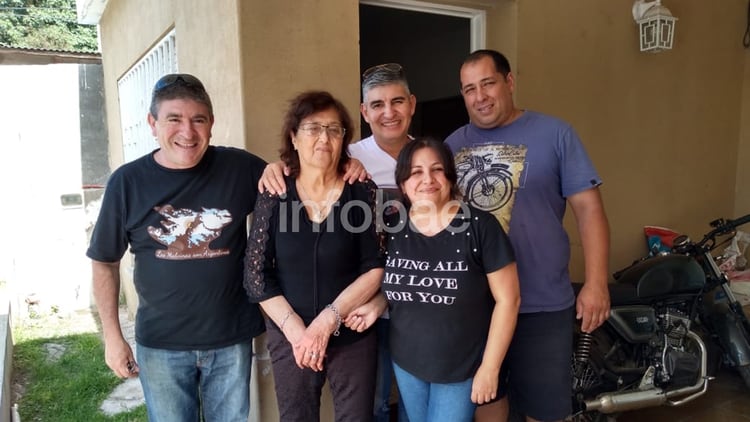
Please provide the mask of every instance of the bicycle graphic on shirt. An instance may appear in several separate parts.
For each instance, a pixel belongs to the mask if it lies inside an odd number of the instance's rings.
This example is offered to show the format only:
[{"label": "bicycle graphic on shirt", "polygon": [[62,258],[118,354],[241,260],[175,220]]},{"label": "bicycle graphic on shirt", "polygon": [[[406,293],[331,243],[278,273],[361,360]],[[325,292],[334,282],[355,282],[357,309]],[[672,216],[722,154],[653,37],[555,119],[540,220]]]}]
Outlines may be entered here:
[{"label": "bicycle graphic on shirt", "polygon": [[513,188],[512,174],[509,170],[509,165],[501,163],[492,163],[491,154],[480,155],[468,155],[461,161],[456,163],[456,169],[460,176],[458,182],[459,186],[465,187],[464,198],[468,203],[482,210],[491,212],[500,208],[510,200]]}]

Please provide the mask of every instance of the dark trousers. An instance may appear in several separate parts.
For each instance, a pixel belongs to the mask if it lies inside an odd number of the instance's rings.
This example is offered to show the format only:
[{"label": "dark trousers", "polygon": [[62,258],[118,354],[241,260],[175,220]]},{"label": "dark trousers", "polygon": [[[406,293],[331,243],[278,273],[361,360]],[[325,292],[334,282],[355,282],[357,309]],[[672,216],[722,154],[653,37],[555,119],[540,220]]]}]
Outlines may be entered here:
[{"label": "dark trousers", "polygon": [[376,336],[373,330],[364,337],[354,343],[335,347],[328,347],[324,361],[324,371],[315,372],[308,368],[300,369],[295,362],[292,348],[282,333],[272,324],[268,324],[268,348],[271,356],[280,418],[280,422],[314,422],[320,420],[320,400],[322,388],[328,379],[332,395],[336,422],[368,422],[372,420],[373,399],[374,395],[377,351]]}]

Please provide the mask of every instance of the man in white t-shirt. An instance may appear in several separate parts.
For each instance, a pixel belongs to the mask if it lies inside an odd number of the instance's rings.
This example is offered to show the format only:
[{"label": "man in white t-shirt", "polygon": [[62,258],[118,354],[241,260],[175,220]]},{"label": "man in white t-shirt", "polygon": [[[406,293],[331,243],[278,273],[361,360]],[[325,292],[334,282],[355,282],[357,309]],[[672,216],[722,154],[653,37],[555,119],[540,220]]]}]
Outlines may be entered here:
[{"label": "man in white t-shirt", "polygon": [[380,189],[398,189],[395,183],[394,172],[399,152],[410,139],[408,132],[411,120],[415,112],[416,98],[410,92],[404,71],[401,65],[394,63],[388,63],[371,67],[363,72],[361,114],[370,127],[372,135],[348,147],[350,156],[360,161]]},{"label": "man in white t-shirt", "polygon": [[[363,72],[361,114],[370,127],[372,135],[348,146],[350,156],[360,161],[378,187],[383,190],[385,200],[400,198],[394,176],[398,154],[411,139],[408,132],[416,105],[416,97],[410,93],[405,72],[402,66],[396,63],[388,63],[374,66]],[[389,400],[392,387],[392,369],[389,342],[389,322],[387,312],[375,324],[378,337],[378,364],[374,416],[374,422],[388,422],[390,418]],[[398,421],[403,422],[408,421],[403,406],[399,403]]]}]

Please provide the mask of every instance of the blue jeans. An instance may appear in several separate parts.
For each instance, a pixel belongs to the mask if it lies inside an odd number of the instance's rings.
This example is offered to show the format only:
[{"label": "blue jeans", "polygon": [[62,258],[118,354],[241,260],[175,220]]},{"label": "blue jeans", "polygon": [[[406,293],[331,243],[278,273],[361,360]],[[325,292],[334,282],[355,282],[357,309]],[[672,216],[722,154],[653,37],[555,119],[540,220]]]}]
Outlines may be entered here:
[{"label": "blue jeans", "polygon": [[150,348],[137,344],[137,358],[140,371],[139,378],[143,388],[149,420],[151,422],[171,421],[190,422],[199,422],[202,414],[204,422],[246,422],[249,414],[249,388],[252,354],[252,342],[245,342],[219,349],[180,351]]},{"label": "blue jeans", "polygon": [[410,422],[472,422],[476,406],[471,400],[471,393],[473,377],[458,383],[432,383],[421,380],[400,367],[394,362],[393,366],[399,389]]},{"label": "blue jeans", "polygon": [[[374,422],[388,422],[391,420],[390,415],[390,406],[389,402],[392,385],[393,371],[389,344],[390,320],[386,318],[378,318],[375,325],[378,347],[376,384],[374,414]],[[398,404],[398,422],[409,422],[402,400],[399,397]]]}]

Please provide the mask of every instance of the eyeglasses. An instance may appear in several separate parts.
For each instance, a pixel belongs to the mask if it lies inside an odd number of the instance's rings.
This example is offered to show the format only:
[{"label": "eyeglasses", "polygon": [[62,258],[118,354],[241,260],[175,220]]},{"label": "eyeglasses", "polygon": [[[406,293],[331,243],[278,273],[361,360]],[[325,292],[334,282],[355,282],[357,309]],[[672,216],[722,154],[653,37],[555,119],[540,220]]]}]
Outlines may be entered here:
[{"label": "eyeglasses", "polygon": [[154,86],[153,91],[155,93],[161,90],[173,85],[178,82],[181,82],[186,85],[195,87],[205,92],[205,88],[199,79],[189,74],[169,74],[159,79]]},{"label": "eyeglasses", "polygon": [[361,77],[365,80],[377,72],[381,72],[383,71],[393,73],[399,73],[403,72],[403,68],[400,64],[396,63],[384,63],[386,64],[381,64],[373,66],[365,70]]},{"label": "eyeglasses", "polygon": [[298,128],[310,136],[316,138],[322,135],[324,128],[329,138],[342,139],[346,132],[346,129],[338,125],[333,124],[329,125],[325,125],[318,123],[307,123],[302,125]]}]

